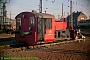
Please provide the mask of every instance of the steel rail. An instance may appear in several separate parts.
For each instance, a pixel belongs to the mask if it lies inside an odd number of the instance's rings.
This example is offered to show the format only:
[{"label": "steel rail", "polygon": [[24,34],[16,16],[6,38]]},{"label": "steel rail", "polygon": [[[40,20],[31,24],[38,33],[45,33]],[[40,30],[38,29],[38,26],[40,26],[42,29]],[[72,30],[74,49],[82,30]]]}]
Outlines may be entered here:
[{"label": "steel rail", "polygon": [[46,48],[44,47],[49,47],[55,45],[64,45],[72,43],[86,41],[83,39],[80,39],[76,40],[71,40],[59,42],[46,43],[33,45],[34,46],[29,46],[17,47],[14,48],[9,45],[0,46],[0,54],[9,54],[15,52],[13,53],[17,52],[20,52],[27,51],[31,49],[33,50],[34,49],[39,48],[39,49],[43,47]]}]

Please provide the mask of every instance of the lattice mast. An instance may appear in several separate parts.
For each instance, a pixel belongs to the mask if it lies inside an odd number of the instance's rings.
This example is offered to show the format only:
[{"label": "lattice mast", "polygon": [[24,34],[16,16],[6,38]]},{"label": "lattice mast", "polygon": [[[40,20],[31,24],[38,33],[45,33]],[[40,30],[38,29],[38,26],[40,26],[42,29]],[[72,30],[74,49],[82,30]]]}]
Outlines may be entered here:
[{"label": "lattice mast", "polygon": [[39,11],[39,13],[42,13],[42,0],[40,0]]},{"label": "lattice mast", "polygon": [[72,7],[73,9],[72,4],[72,0],[70,0],[70,15],[71,13],[70,18],[70,23],[69,27],[72,27],[73,29],[73,18]]}]

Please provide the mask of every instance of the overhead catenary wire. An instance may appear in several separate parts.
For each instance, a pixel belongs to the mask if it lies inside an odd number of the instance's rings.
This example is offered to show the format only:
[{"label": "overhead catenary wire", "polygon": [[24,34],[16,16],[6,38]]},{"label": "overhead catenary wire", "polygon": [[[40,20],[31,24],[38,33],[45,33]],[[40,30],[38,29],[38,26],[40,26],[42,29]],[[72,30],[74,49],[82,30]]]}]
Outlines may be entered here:
[{"label": "overhead catenary wire", "polygon": [[35,9],[31,7],[33,6],[29,6],[24,4],[18,3],[11,1],[11,3],[16,4],[11,6],[12,7],[17,7],[29,10],[33,10]]}]

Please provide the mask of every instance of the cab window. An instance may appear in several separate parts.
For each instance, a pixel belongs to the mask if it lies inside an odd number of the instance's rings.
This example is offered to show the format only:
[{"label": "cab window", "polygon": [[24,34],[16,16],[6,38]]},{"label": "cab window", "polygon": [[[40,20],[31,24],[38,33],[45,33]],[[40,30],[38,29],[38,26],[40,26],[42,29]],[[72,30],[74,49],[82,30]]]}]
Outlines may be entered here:
[{"label": "cab window", "polygon": [[34,21],[34,17],[30,17],[30,26],[33,26],[35,22]]},{"label": "cab window", "polygon": [[17,29],[19,29],[21,25],[21,18],[17,18],[16,22],[17,26]]},{"label": "cab window", "polygon": [[52,19],[48,18],[47,18],[43,20],[45,21],[44,22],[46,26],[46,29],[51,29],[52,27]]}]

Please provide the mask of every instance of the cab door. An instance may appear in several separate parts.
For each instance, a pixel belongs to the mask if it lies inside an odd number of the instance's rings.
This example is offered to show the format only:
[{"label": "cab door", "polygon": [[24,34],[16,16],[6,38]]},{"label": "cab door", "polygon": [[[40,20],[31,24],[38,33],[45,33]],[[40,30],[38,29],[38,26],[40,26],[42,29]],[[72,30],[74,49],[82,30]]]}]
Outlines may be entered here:
[{"label": "cab door", "polygon": [[28,30],[28,23],[27,25],[28,21],[27,23],[28,20],[25,15],[24,13],[22,16],[21,26],[21,30],[26,31]]}]

